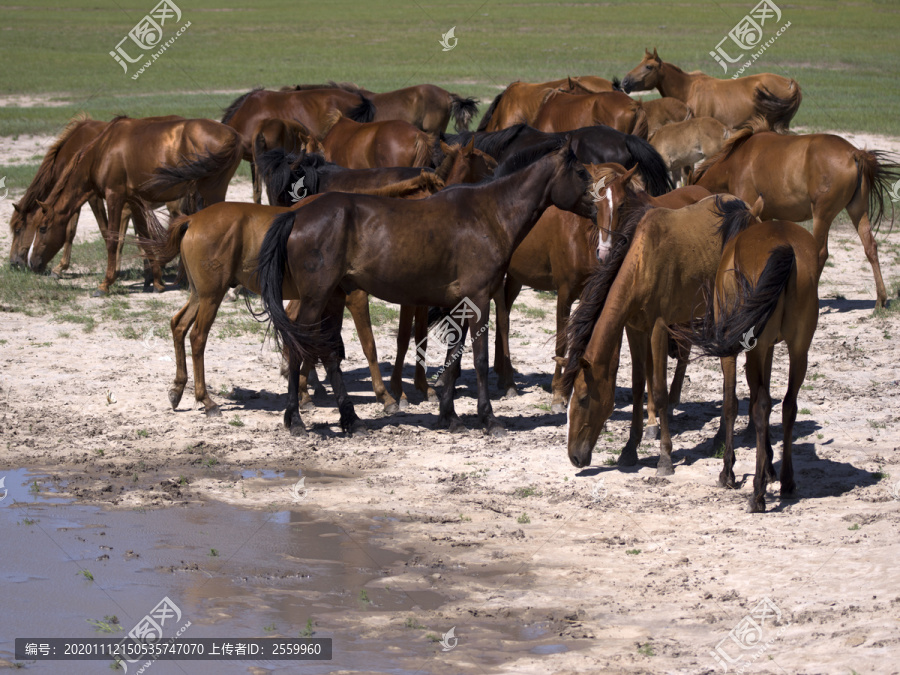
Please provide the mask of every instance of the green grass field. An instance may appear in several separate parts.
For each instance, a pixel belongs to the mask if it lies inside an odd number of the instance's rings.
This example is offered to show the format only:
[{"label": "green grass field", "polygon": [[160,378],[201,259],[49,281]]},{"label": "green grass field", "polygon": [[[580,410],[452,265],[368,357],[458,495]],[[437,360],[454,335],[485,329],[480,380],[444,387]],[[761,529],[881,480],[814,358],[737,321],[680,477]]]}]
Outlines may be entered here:
[{"label": "green grass field", "polygon": [[[136,82],[108,54],[157,0],[37,2],[0,9],[2,29],[0,95],[43,95],[65,104],[57,107],[0,107],[0,136],[55,133],[74,113],[83,110],[100,119],[122,112],[134,116],[173,113],[217,118],[236,93],[257,86],[275,87],[298,82],[349,80],[379,91],[429,81],[489,101],[504,84],[516,79],[537,81],[572,74],[621,76],[640,61],[645,46],[657,46],[662,57],[686,69],[724,75],[708,53],[756,3],[752,2],[654,2],[568,3],[491,0],[378,2],[265,0],[255,2],[180,0],[179,5],[190,27]],[[796,78],[804,89],[804,102],[794,123],[814,128],[843,129],[900,135],[900,4],[894,0],[867,0],[855,3],[832,1],[782,6],[782,22],[791,21],[791,27],[762,56],[747,73],[771,71]],[[457,46],[443,53],[438,40],[452,26],[456,26]]]}]

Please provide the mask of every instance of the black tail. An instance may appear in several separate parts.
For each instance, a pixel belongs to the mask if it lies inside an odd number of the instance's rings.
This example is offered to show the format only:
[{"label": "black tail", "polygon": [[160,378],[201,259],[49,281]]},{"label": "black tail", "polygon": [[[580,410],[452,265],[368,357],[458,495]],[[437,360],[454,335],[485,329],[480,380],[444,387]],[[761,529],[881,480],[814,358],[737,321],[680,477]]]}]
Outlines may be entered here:
[{"label": "black tail", "polygon": [[489,123],[495,110],[507,90],[504,90],[494,98],[489,107],[480,121],[476,131],[485,131],[487,126]]},{"label": "black tail", "polygon": [[291,186],[299,177],[294,172],[292,167],[301,157],[289,152],[279,146],[256,156],[257,168],[256,168],[259,179],[265,187],[269,203],[273,205],[290,206],[291,202],[285,196]]},{"label": "black tail", "polygon": [[350,119],[357,122],[364,123],[371,122],[374,118],[376,110],[375,106],[371,99],[359,93],[361,101],[358,105],[349,110],[346,116]]},{"label": "black tail", "polygon": [[450,93],[451,101],[450,110],[455,122],[455,128],[457,132],[467,131],[472,119],[478,110],[478,104],[476,99],[472,98],[463,98],[456,94]]},{"label": "black tail", "polygon": [[757,221],[750,208],[743,200],[737,198],[727,199],[721,195],[715,195],[715,215],[722,220],[716,232],[721,236],[721,244],[723,251],[726,244],[738,234]]},{"label": "black tail", "polygon": [[786,132],[792,119],[798,110],[802,100],[802,95],[799,85],[796,81],[791,80],[793,91],[787,98],[781,98],[775,95],[764,86],[759,86],[755,92],[755,106],[756,112],[764,117],[769,123],[770,128],[777,132]]},{"label": "black tail", "polygon": [[[773,248],[754,288],[739,268],[734,270],[737,283],[737,293],[728,306],[720,297],[708,303],[705,317],[685,336],[706,355],[720,357],[734,356],[756,344],[756,336],[761,334],[775,309],[790,279],[795,261],[794,249],[787,244]],[[719,319],[714,320],[715,304],[719,304]],[[678,331],[672,330],[678,337]]]},{"label": "black tail", "polygon": [[664,161],[657,151],[647,140],[627,133],[624,138],[626,147],[637,165],[640,173],[643,178],[650,196],[659,196],[671,191],[674,187]]},{"label": "black tail", "polygon": [[621,85],[621,80],[617,77],[613,77],[612,82],[613,90],[616,91],[623,91]]},{"label": "black tail", "polygon": [[227,124],[234,116],[248,97],[254,93],[263,89],[261,86],[250,91],[234,100],[223,112],[223,116],[221,120],[222,124]]},{"label": "black tail", "polygon": [[260,294],[265,312],[269,317],[275,330],[276,343],[279,349],[286,348],[291,356],[299,360],[310,359],[314,362],[320,358],[327,357],[334,349],[325,338],[320,328],[302,325],[290,320],[283,305],[283,286],[288,255],[287,249],[288,241],[292,232],[297,211],[288,211],[275,217],[264,238],[258,257],[257,267],[254,273],[260,288]]}]

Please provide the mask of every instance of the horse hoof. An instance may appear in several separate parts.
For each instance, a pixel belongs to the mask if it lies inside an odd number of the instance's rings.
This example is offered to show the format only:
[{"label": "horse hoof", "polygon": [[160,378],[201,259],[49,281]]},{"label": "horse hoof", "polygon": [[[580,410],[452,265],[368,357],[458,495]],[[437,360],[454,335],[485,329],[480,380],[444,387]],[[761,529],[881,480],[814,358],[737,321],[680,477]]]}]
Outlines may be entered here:
[{"label": "horse hoof", "polygon": [[401,410],[405,410],[409,408],[410,406],[409,401],[405,398],[401,398],[398,403],[399,409]]},{"label": "horse hoof", "polygon": [[468,430],[462,422],[460,418],[456,417],[450,421],[448,429],[451,433],[462,433]]},{"label": "horse hoof", "polygon": [[748,504],[747,509],[747,513],[764,513],[766,509],[765,508],[765,503],[764,499],[760,500],[756,500],[755,498],[751,497]]},{"label": "horse hoof", "polygon": [[518,397],[518,392],[514,384],[506,389],[505,393],[503,396],[504,399],[513,399]]},{"label": "horse hoof", "polygon": [[179,390],[178,388],[173,388],[168,391],[168,398],[171,406],[173,410],[177,408],[178,404],[179,404],[183,394],[183,389]]},{"label": "horse hoof", "polygon": [[497,438],[503,437],[508,435],[507,429],[500,423],[491,423],[486,429],[486,434],[492,437]]},{"label": "horse hoof", "polygon": [[53,279],[57,280],[61,279],[61,273],[54,270],[50,272],[48,276]]},{"label": "horse hoof", "polygon": [[152,292],[155,293],[162,293],[165,291],[165,287],[158,287],[154,286]]},{"label": "horse hoof", "polygon": [[637,465],[638,461],[638,457],[636,451],[627,452],[623,451],[620,455],[617,461],[617,465],[624,467],[629,467]]},{"label": "horse hoof", "polygon": [[300,404],[299,409],[302,411],[310,411],[315,410],[316,407],[314,403],[311,398],[307,399]]},{"label": "horse hoof", "polygon": [[384,410],[385,414],[390,415],[397,413],[400,409],[400,405],[396,401],[384,404]]},{"label": "horse hoof", "polygon": [[654,441],[659,439],[659,425],[652,425],[645,428],[643,436],[643,441]]},{"label": "horse hoof", "polygon": [[437,394],[434,389],[429,389],[427,396],[427,402],[432,403],[439,403],[439,398]]},{"label": "horse hoof", "polygon": [[657,467],[657,476],[669,476],[674,474],[674,468],[670,462],[666,463],[660,462]]},{"label": "horse hoof", "polygon": [[561,403],[553,403],[551,406],[551,413],[556,414],[566,413],[566,408],[565,404]]},{"label": "horse hoof", "polygon": [[720,475],[717,481],[717,486],[721,488],[734,489],[736,488],[734,476],[727,477]]},{"label": "horse hoof", "polygon": [[350,426],[348,433],[351,437],[352,436],[356,435],[364,437],[371,435],[365,424],[361,419],[356,419]]},{"label": "horse hoof", "polygon": [[222,413],[217,405],[212,407],[205,410],[205,415],[209,418],[221,417]]},{"label": "horse hoof", "polygon": [[101,289],[97,289],[90,295],[93,297],[105,297],[108,295],[108,291]]},{"label": "horse hoof", "polygon": [[793,485],[786,486],[782,485],[780,492],[781,498],[786,499],[792,499],[796,498],[796,486],[792,484]]},{"label": "horse hoof", "polygon": [[290,436],[297,438],[302,438],[308,436],[308,433],[305,427],[302,423],[294,422],[290,428]]}]

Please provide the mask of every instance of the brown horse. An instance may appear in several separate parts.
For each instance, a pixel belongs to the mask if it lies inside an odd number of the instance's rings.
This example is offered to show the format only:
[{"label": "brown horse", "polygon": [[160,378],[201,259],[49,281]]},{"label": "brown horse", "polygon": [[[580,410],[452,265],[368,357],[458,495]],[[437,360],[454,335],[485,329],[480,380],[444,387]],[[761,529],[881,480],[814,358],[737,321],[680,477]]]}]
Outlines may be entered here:
[{"label": "brown horse", "polygon": [[650,143],[659,152],[669,171],[673,183],[685,178],[697,163],[716,155],[722,148],[731,133],[725,125],[711,117],[697,117],[666,125],[650,138]]},{"label": "brown horse", "polygon": [[639,102],[647,117],[648,133],[648,138],[650,138],[665,125],[690,119],[694,114],[684,102],[672,97],[662,97],[657,99],[653,99]]},{"label": "brown horse", "polygon": [[646,114],[640,104],[624,93],[615,91],[592,94],[569,94],[554,90],[547,94],[535,118],[533,126],[538,130],[549,133],[570,131],[599,124],[606,125],[624,133],[632,134],[647,139],[647,121]]},{"label": "brown horse", "polygon": [[436,139],[411,124],[398,120],[364,123],[356,122],[343,116],[340,111],[331,111],[321,133],[307,147],[308,152],[321,152],[327,160],[350,169],[365,169],[383,167],[422,167],[431,165],[432,148]]},{"label": "brown horse", "polygon": [[819,247],[819,271],[820,275],[828,256],[828,234],[832,221],[845,208],[862,242],[866,256],[873,270],[876,286],[876,307],[884,307],[887,298],[872,230],[877,229],[883,214],[883,204],[892,184],[900,177],[900,165],[886,162],[882,152],[859,149],[841,137],[829,134],[785,135],[768,132],[753,133],[765,127],[763,121],[756,120],[734,133],[719,153],[700,165],[695,172],[694,182],[714,192],[729,192],[752,204],[761,194],[766,199],[762,219],[778,219],[799,222],[812,218],[814,236]]},{"label": "brown horse", "polygon": [[[182,200],[182,210],[189,212],[224,199],[228,184],[240,161],[241,153],[240,139],[234,130],[211,120],[166,117],[135,119],[120,117],[110,122],[96,138],[81,149],[69,163],[45,201],[38,201],[41,211],[35,215],[37,231],[30,254],[29,266],[36,272],[42,271],[65,239],[67,225],[73,216],[91,196],[103,197],[107,203],[109,222],[120,223],[126,203],[130,208],[136,232],[143,238],[156,239],[160,234],[149,231],[155,224],[155,218],[147,218],[147,205]],[[119,237],[110,235],[107,228],[107,271],[96,294],[105,294],[115,279]],[[163,290],[160,265],[151,258],[150,262],[155,290]]]},{"label": "brown horse", "polygon": [[529,83],[518,81],[512,83],[494,99],[477,127],[477,131],[497,131],[522,123],[532,125],[541,105],[549,92],[556,90],[572,91],[573,85],[577,85],[580,91],[595,93],[615,90],[613,82],[595,76],[583,76],[581,77],[572,77],[541,83]]},{"label": "brown horse", "polygon": [[622,222],[606,263],[598,267],[588,280],[579,305],[568,325],[568,359],[563,377],[564,390],[571,393],[568,411],[568,456],[574,467],[588,467],[599,433],[612,412],[623,328],[627,330],[632,360],[632,421],[629,439],[618,460],[619,466],[632,466],[638,462],[637,449],[642,437],[644,384],[650,371],[650,393],[660,422],[660,454],[656,475],[670,475],[674,471],[671,457],[672,445],[668,419],[667,364],[670,326],[688,322],[704,308],[696,301],[703,284],[715,278],[723,243],[750,223],[750,212],[740,200],[719,195],[676,210],[653,208],[650,204],[631,210]]},{"label": "brown horse", "polygon": [[[605,259],[612,241],[613,234],[618,229],[621,212],[644,202],[675,210],[711,195],[707,190],[693,186],[672,191],[660,197],[648,196],[634,166],[630,171],[617,164],[609,163],[600,165],[586,165],[595,189],[594,196],[598,214],[595,221],[552,207],[545,212],[533,229],[516,249],[511,260],[503,290],[494,298],[497,311],[497,328],[494,369],[498,376],[498,389],[507,396],[516,394],[509,342],[509,319],[513,304],[524,285],[539,290],[557,292],[556,366],[551,387],[552,392],[551,411],[557,413],[564,412],[567,398],[562,382],[562,372],[566,347],[565,332],[572,304],[582,292],[585,282],[599,262]],[[681,378],[676,374],[670,401],[679,400],[684,371],[681,358],[679,364]],[[656,424],[655,407],[650,409],[650,427]]]},{"label": "brown horse", "polygon": [[731,129],[743,124],[756,114],[767,119],[771,128],[780,131],[786,130],[797,111],[802,100],[801,89],[795,80],[769,73],[764,73],[726,80],[717,79],[702,73],[687,73],[673,64],[661,61],[655,48],[652,54],[646,49],[644,59],[622,79],[622,87],[625,92],[649,90],[656,88],[663,97],[674,97],[683,102],[699,117],[714,117]]},{"label": "brown horse", "polygon": [[[339,193],[326,194],[299,209],[276,217],[262,245],[257,269],[263,302],[279,337],[289,349],[292,374],[303,358],[321,358],[340,381],[339,348],[318,325],[334,290],[360,288],[391,303],[452,308],[453,322],[447,317],[448,334],[458,320],[468,324],[473,336],[478,388],[478,419],[488,433],[504,433],[503,425],[494,417],[487,391],[487,331],[490,299],[499,288],[516,245],[524,238],[546,208],[553,205],[593,218],[595,210],[587,191],[587,175],[568,145],[522,168],[512,163],[504,168],[511,173],[474,186],[454,186],[421,200],[395,200]],[[439,425],[454,430],[464,428],[454,408],[455,370],[450,367],[448,382],[441,395]],[[335,386],[342,427],[347,432],[362,425],[342,387]],[[282,305],[284,284],[303,299],[296,322],[289,319]],[[287,414],[290,428],[302,428],[297,392],[291,377]]]},{"label": "brown horse", "polygon": [[445,131],[450,119],[454,120],[457,131],[467,130],[472,118],[477,112],[477,100],[472,98],[464,98],[432,84],[424,84],[412,86],[388,92],[378,93],[367,90],[350,83],[332,83],[317,85],[298,85],[294,87],[282,87],[280,91],[291,91],[328,88],[338,88],[362,94],[372,101],[376,109],[374,118],[369,121],[404,120],[429,134],[437,135]]},{"label": "brown horse", "polygon": [[259,173],[258,158],[266,152],[275,148],[283,148],[288,154],[303,151],[311,140],[312,135],[307,128],[298,122],[288,120],[271,118],[262,121],[257,128],[254,137],[251,162],[254,168],[252,173],[253,183],[253,198],[255,203],[261,203],[262,183]]},{"label": "brown horse", "polygon": [[769,436],[769,417],[772,405],[770,387],[774,345],[782,340],[786,342],[790,365],[787,390],[782,403],[783,429],[783,452],[780,480],[782,498],[793,496],[795,489],[792,462],[792,429],[797,415],[797,396],[806,374],[808,354],[818,321],[818,255],[816,241],[805,229],[792,222],[769,221],[752,225],[726,244],[715,280],[715,290],[705,316],[692,334],[685,334],[707,354],[720,357],[724,376],[722,418],[725,440],[723,468],[719,478],[720,487],[735,487],[734,464],[734,425],[737,414],[736,381],[736,357],[742,351],[746,351],[746,374],[750,392],[750,412],[756,432],[757,453],[755,477],[749,512],[765,512],[766,483],[775,480],[772,445]]}]

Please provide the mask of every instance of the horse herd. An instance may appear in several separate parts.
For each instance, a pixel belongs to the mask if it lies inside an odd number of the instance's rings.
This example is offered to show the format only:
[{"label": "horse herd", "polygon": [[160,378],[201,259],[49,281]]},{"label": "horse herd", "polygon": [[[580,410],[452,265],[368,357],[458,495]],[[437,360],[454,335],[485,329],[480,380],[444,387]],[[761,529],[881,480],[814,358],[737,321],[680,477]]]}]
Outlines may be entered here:
[{"label": "horse herd", "polygon": [[[792,495],[791,433],[818,314],[817,284],[828,255],[827,238],[832,220],[846,208],[874,272],[878,308],[887,300],[872,232],[882,218],[884,195],[900,170],[877,151],[861,150],[836,135],[787,132],[802,99],[798,82],[769,73],[723,81],[664,62],[655,49],[619,82],[591,76],[536,83],[513,82],[492,101],[475,132],[468,130],[478,103],[429,84],[379,94],[345,82],[252,90],[231,103],[220,122],[175,116],[97,121],[79,115],[55,141],[13,213],[11,263],[42,273],[61,248],[65,248],[56,275],[67,269],[80,208],[89,202],[107,245],[107,270],[96,294],[105,294],[116,279],[128,220],[132,221],[145,262],[145,289],[163,290],[162,269],[178,256],[190,297],[171,320],[177,370],[168,400],[177,409],[188,379],[184,339],[190,329],[195,396],[210,416],[219,412],[205,385],[204,354],[208,335],[225,292],[239,285],[259,294],[287,362],[288,402],[283,421],[293,435],[306,435],[300,411],[311,405],[306,378],[317,361],[325,365],[346,433],[366,433],[343,384],[341,327],[345,306],[350,310],[370,369],[375,395],[389,414],[408,405],[400,378],[411,335],[423,346],[433,323],[458,311],[461,333],[447,352],[439,399],[418,359],[414,385],[428,401],[439,401],[438,428],[464,429],[453,404],[466,330],[470,332],[478,388],[477,420],[488,434],[505,434],[488,395],[488,324],[491,299],[496,305],[495,369],[501,393],[516,394],[509,343],[510,311],[523,285],[557,293],[557,329],[551,410],[568,413],[568,456],[577,468],[589,466],[600,431],[612,412],[623,330],[632,356],[632,425],[619,465],[634,465],[644,432],[643,399],[647,384],[648,435],[660,434],[659,476],[673,473],[668,412],[678,401],[692,345],[723,360],[724,398],[720,435],[726,451],[719,485],[733,487],[736,357],[744,350],[758,460],[749,510],[764,511],[766,484],[776,479],[768,425],[771,402],[769,386],[775,342],[785,340],[791,364],[785,401],[781,495]],[[401,305],[396,361],[388,388],[382,379],[368,312],[368,295]],[[250,161],[255,203],[224,202],[227,187],[242,160]],[[641,103],[625,93],[656,88],[663,97]],[[172,217],[166,229],[152,210],[165,203]],[[678,360],[671,391],[666,380],[669,355]],[[794,223],[812,218],[813,234]],[[452,118],[457,134],[444,131]]]}]

